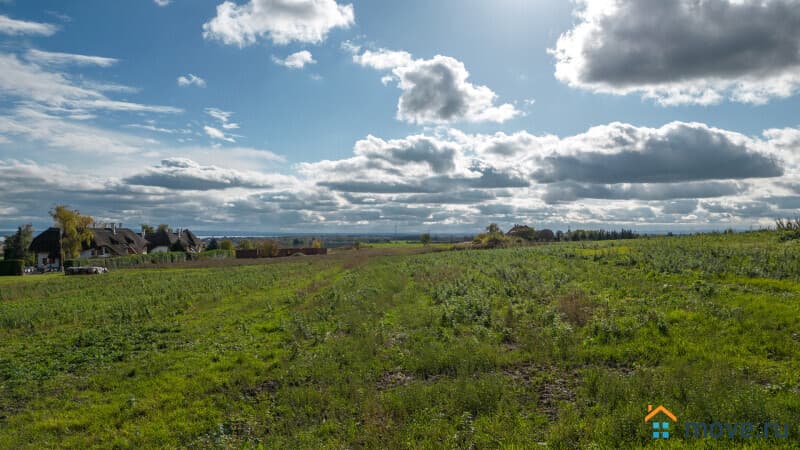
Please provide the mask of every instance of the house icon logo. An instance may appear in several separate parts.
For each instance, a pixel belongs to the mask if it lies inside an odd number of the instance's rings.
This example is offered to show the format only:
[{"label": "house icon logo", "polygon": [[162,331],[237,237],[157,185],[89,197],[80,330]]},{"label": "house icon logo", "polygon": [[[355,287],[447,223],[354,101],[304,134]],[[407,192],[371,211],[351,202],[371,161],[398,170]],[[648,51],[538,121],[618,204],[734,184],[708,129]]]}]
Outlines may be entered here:
[{"label": "house icon logo", "polygon": [[[654,409],[652,405],[648,405],[647,409],[648,413],[644,419],[645,424],[652,421],[653,434],[652,432],[653,439],[668,439],[670,436],[670,423],[664,419],[670,419],[673,423],[677,422],[677,417],[665,407],[661,405],[658,406]],[[664,415],[656,419],[659,414]]]}]

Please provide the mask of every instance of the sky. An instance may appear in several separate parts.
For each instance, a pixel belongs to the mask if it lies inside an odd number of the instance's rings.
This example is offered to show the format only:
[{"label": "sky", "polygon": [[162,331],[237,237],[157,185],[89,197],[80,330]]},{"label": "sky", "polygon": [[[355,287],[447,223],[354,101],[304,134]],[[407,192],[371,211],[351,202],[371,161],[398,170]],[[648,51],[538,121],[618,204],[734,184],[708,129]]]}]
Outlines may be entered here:
[{"label": "sky", "polygon": [[692,231],[770,226],[776,218],[800,216],[800,0],[442,0],[432,1],[246,0],[154,0],[120,1],[0,0],[0,231],[31,222],[38,230],[50,224],[49,209],[64,203],[102,222],[168,224],[204,232],[311,233],[368,232],[475,232],[493,221],[505,228],[520,222],[539,228],[631,228],[642,231]]}]

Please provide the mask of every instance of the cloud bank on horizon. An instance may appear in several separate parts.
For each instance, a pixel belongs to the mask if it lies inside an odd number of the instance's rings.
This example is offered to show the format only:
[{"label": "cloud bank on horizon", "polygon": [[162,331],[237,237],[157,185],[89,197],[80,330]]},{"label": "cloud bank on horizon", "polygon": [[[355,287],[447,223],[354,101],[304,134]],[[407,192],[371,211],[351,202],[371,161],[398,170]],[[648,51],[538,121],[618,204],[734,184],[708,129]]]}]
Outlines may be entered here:
[{"label": "cloud bank on horizon", "polygon": [[[0,5],[0,32],[11,45],[0,46],[0,230],[29,222],[46,226],[48,208],[63,202],[106,221],[169,223],[206,230],[273,231],[386,231],[391,229],[458,231],[476,230],[491,222],[565,228],[569,226],[631,227],[648,230],[765,226],[777,217],[796,217],[800,208],[800,126],[784,113],[797,106],[800,81],[800,0],[580,0],[575,3],[574,21],[539,49],[552,63],[532,66],[521,91],[502,80],[504,70],[457,46],[423,48],[409,40],[375,43],[365,31],[383,15],[356,16],[363,6],[328,0],[214,0],[206,7],[206,18],[186,25],[192,32],[175,36],[233,66],[182,55],[177,41],[174,61],[152,68],[158,75],[139,70],[149,57],[127,52],[91,51],[73,22],[54,24],[38,19],[46,14],[29,5]],[[745,131],[717,124],[736,108],[759,108],[760,129]],[[579,131],[559,134],[536,128],[542,111],[580,122]],[[583,102],[630,107],[631,115],[610,119],[584,111]],[[340,138],[330,139],[330,148],[308,149],[299,144],[312,134],[342,135],[358,135],[342,147]],[[181,14],[181,3],[157,0],[136,8],[149,8],[148,14]],[[365,110],[370,120],[362,123],[352,118]],[[526,55],[516,51],[509,67]],[[325,123],[351,124],[346,131]],[[659,120],[635,120],[656,113]],[[171,55],[170,42],[163,43],[165,55]],[[375,99],[359,97],[367,89]],[[318,110],[336,113],[317,117]]]}]

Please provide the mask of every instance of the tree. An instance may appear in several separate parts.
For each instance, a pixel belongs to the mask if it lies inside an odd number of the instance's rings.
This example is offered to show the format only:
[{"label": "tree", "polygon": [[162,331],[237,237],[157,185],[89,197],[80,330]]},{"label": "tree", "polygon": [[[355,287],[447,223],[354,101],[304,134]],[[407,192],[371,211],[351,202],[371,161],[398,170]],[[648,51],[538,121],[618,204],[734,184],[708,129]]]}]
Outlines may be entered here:
[{"label": "tree", "polygon": [[361,247],[361,242],[359,240],[355,240],[353,244],[353,247],[355,250],[359,250]]},{"label": "tree", "polygon": [[61,231],[61,265],[65,259],[74,259],[78,257],[84,244],[89,245],[95,235],[89,226],[95,221],[91,216],[81,214],[76,210],[71,210],[67,205],[57,205],[50,213],[56,225]]},{"label": "tree", "polygon": [[206,247],[206,250],[210,251],[212,250],[216,250],[220,248],[219,244],[216,238],[212,238]]},{"label": "tree", "polygon": [[242,240],[237,244],[236,248],[240,250],[249,250],[255,248],[254,244],[249,240],[245,239],[243,240]]},{"label": "tree", "polygon": [[495,223],[491,223],[490,225],[486,227],[486,231],[489,233],[495,233],[500,232],[499,226]]},{"label": "tree", "polygon": [[257,247],[259,251],[259,256],[266,257],[272,257],[277,256],[279,247],[276,241],[270,240],[265,240],[258,243]]},{"label": "tree", "polygon": [[322,241],[318,239],[313,239],[311,246],[313,248],[322,248]]},{"label": "tree", "polygon": [[146,234],[151,234],[155,232],[155,230],[151,225],[142,223],[141,225],[140,223],[141,229],[141,231]]},{"label": "tree", "polygon": [[425,233],[420,235],[420,242],[425,246],[429,245],[431,241],[431,237],[429,233]]},{"label": "tree", "polygon": [[224,239],[226,240],[222,240],[219,244],[219,249],[223,250],[230,251],[234,249],[234,245],[232,241],[229,239]]},{"label": "tree", "polygon": [[160,232],[164,231],[166,232],[170,232],[172,231],[168,224],[159,224],[157,228],[157,231]]},{"label": "tree", "polygon": [[33,239],[32,225],[29,224],[18,227],[17,233],[6,238],[5,242],[4,259],[9,260],[15,259],[24,260],[27,265],[33,265],[35,262],[35,256],[30,252],[29,248]]}]

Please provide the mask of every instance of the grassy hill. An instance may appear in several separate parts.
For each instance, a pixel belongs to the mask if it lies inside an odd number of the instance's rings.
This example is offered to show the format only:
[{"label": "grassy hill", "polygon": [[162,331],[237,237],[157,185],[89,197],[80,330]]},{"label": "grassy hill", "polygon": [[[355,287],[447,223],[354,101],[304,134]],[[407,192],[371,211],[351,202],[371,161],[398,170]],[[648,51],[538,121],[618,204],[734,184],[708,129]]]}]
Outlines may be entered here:
[{"label": "grassy hill", "polygon": [[647,447],[655,442],[643,420],[648,404],[668,406],[679,418],[670,440],[655,443],[659,448],[691,447],[699,443],[683,437],[682,422],[776,422],[789,424],[789,438],[711,441],[706,444],[797,448],[800,438],[800,240],[781,241],[775,232],[732,235],[669,237],[595,243],[565,243],[513,249],[388,255],[366,249],[337,255],[211,267],[118,270],[98,277],[37,276],[0,278],[0,448],[145,448],[179,447],[232,448],[607,448]]}]

